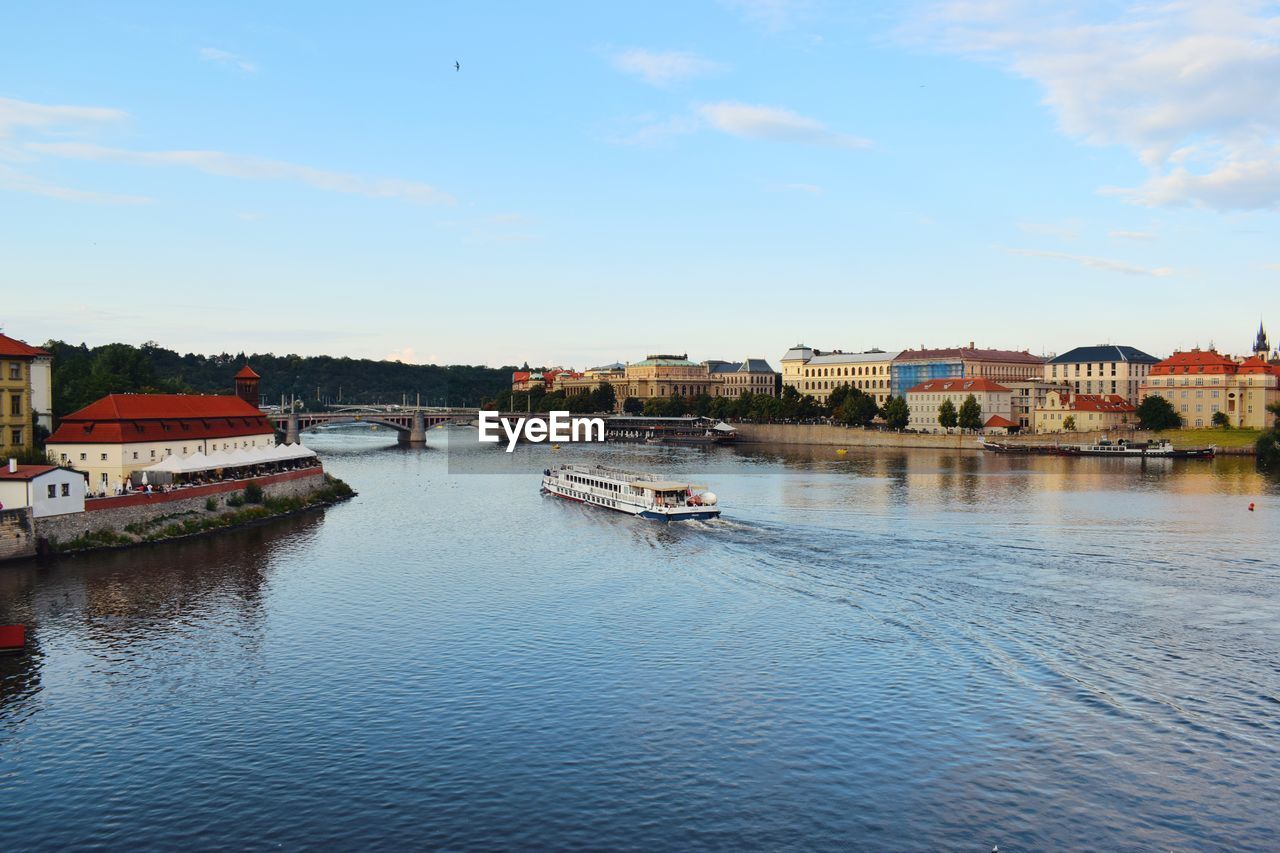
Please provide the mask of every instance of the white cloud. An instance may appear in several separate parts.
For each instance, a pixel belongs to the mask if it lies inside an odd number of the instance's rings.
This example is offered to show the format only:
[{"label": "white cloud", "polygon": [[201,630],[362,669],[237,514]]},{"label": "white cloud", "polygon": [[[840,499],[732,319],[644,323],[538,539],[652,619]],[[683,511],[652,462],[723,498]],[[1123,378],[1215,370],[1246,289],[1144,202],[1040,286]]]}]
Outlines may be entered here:
[{"label": "white cloud", "polygon": [[99,124],[122,121],[127,118],[127,113],[117,109],[96,107],[54,105],[45,105],[0,97],[0,139],[7,138],[20,128],[30,128],[48,131],[71,130],[81,130],[84,125]]},{"label": "white cloud", "polygon": [[[1030,0],[966,0],[937,4],[909,31],[944,50],[987,60],[1039,84],[1063,131],[1093,145],[1126,145],[1150,173],[1141,187],[1106,190],[1135,203],[1152,206],[1198,205],[1221,210],[1275,208],[1280,202],[1280,14],[1274,4],[1256,0],[1173,0],[1161,3],[1138,2],[1114,6],[1085,3],[1048,5]],[[1101,19],[1085,20],[1086,10],[1112,10]]]},{"label": "white cloud", "polygon": [[833,131],[821,122],[783,108],[728,102],[699,105],[696,113],[710,126],[725,133],[740,137],[782,142],[850,148],[868,148],[871,144],[869,140]]},{"label": "white cloud", "polygon": [[409,364],[416,364],[420,363],[413,347],[407,346],[399,350],[394,351],[382,357],[383,361],[399,362]]},{"label": "white cloud", "polygon": [[236,68],[244,73],[255,73],[258,69],[256,63],[240,55],[212,47],[205,47],[200,49],[199,54],[202,60]]},{"label": "white cloud", "polygon": [[0,164],[0,190],[22,192],[67,201],[109,204],[124,204],[129,205],[144,204],[154,201],[148,197],[88,191],[52,184]]},{"label": "white cloud", "polygon": [[452,197],[426,184],[400,179],[376,179],[345,173],[324,170],[283,161],[205,150],[139,151],[101,146],[91,143],[55,142],[51,143],[30,143],[25,148],[40,154],[72,159],[117,162],[142,166],[173,166],[190,168],[210,174],[248,179],[292,181],[328,191],[356,194],[374,198],[398,198],[421,203],[454,203]]},{"label": "white cloud", "polygon": [[1082,227],[1079,220],[1068,220],[1063,222],[1051,223],[1040,223],[1022,222],[1016,223],[1019,229],[1027,233],[1044,236],[1051,236],[1068,242],[1076,240],[1080,237]]},{"label": "white cloud", "polygon": [[1109,236],[1113,238],[1137,241],[1150,241],[1157,239],[1157,233],[1146,231],[1120,230],[1113,230],[1109,232]]},{"label": "white cloud", "polygon": [[811,0],[721,0],[721,4],[738,13],[747,21],[763,28],[776,31],[790,27],[811,11],[812,4]]},{"label": "white cloud", "polygon": [[611,58],[614,67],[621,71],[638,77],[651,85],[662,87],[693,78],[718,72],[723,68],[722,64],[699,56],[693,53],[676,51],[656,52],[638,48],[630,48],[614,54]]},{"label": "white cloud", "polygon": [[1078,255],[1054,251],[1010,248],[1009,253],[1023,256],[1044,258],[1071,262],[1091,268],[1130,275],[1163,277],[1172,275],[1174,271],[1170,268],[1164,267],[1149,269],[1115,260],[1090,256]]}]

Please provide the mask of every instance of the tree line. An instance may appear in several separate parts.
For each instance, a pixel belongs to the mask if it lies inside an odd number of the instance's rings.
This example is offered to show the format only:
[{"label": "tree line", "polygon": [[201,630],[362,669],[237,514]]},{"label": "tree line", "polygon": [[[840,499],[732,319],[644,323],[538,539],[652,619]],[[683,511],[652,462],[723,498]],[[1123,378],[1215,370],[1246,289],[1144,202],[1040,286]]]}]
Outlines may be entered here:
[{"label": "tree line", "polygon": [[53,405],[55,418],[60,418],[110,393],[187,393],[228,394],[234,391],[234,374],[247,362],[261,377],[260,391],[264,404],[297,397],[309,409],[324,403],[361,404],[415,402],[420,398],[423,405],[481,406],[509,385],[512,367],[496,368],[467,365],[418,365],[389,361],[323,356],[276,355],[269,353],[180,354],[151,342],[138,346],[118,342],[95,347],[50,340],[42,346],[53,355]]}]

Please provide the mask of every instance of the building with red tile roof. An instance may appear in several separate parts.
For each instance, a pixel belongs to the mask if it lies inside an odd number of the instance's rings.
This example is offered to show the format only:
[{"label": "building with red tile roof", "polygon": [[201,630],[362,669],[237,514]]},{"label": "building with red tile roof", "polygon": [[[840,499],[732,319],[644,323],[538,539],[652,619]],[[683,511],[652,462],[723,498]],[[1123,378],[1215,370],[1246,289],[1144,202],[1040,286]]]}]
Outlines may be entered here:
[{"label": "building with red tile roof", "polygon": [[[1223,413],[1232,427],[1260,429],[1269,427],[1273,419],[1266,406],[1280,401],[1280,364],[1273,362],[1256,352],[1248,358],[1235,359],[1213,350],[1194,349],[1186,352],[1178,352],[1153,366],[1150,374],[1142,386],[1142,397],[1161,396],[1168,400],[1182,418],[1185,428],[1212,427],[1214,414]],[[1266,338],[1260,329],[1260,338]]]},{"label": "building with red tile roof", "polygon": [[904,394],[912,387],[927,380],[946,378],[986,378],[997,382],[1039,379],[1043,375],[1045,359],[1025,351],[979,348],[971,341],[967,347],[925,348],[901,351],[894,357],[891,367],[891,391],[895,396]]},{"label": "building with red tile roof", "polygon": [[[1012,418],[1012,389],[990,379],[981,377],[971,378],[960,378],[935,379],[922,382],[908,389],[904,394],[910,413],[908,427],[921,432],[945,432],[939,421],[939,408],[948,399],[957,412],[971,394],[980,406],[983,424],[995,416],[1017,428],[1019,423]],[[1010,427],[1000,426],[992,428],[1007,431]]]},{"label": "building with red tile roof", "polygon": [[1119,394],[1076,394],[1065,389],[1049,393],[1043,406],[1037,408],[1035,414],[1035,428],[1037,433],[1131,429],[1136,426],[1136,407]]},{"label": "building with red tile roof", "polygon": [[111,394],[64,418],[45,444],[50,459],[88,474],[92,492],[107,491],[139,469],[145,468],[170,455],[187,456],[198,451],[207,455],[216,452],[273,446],[275,442],[275,429],[260,410],[237,395]]},{"label": "building with red tile roof", "polygon": [[52,425],[52,360],[49,352],[0,333],[0,459],[8,452],[30,451],[35,445],[35,424],[51,429]]}]

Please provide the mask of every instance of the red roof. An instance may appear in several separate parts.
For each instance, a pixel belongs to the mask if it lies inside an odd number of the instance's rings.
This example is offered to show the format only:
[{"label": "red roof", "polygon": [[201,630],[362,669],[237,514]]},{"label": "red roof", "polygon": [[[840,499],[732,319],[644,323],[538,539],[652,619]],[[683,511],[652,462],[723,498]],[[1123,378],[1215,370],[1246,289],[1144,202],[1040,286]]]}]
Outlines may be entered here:
[{"label": "red roof", "polygon": [[1041,365],[1045,363],[1045,359],[1031,354],[1025,351],[1015,351],[962,347],[951,348],[908,350],[901,351],[893,361],[927,360],[947,358],[989,362],[999,362]]},{"label": "red roof", "polygon": [[66,417],[47,441],[51,443],[85,443],[102,444],[159,441],[174,441],[270,434],[274,429],[264,415],[255,407],[238,397],[224,396],[154,394],[112,394]]},{"label": "red roof", "polygon": [[906,393],[963,393],[994,392],[1011,393],[1010,389],[987,378],[948,378],[931,380],[919,384],[909,389]]},{"label": "red roof", "polygon": [[526,371],[517,371],[512,374],[513,382],[529,381],[530,377],[530,372]]},{"label": "red roof", "polygon": [[1007,428],[1012,428],[1021,426],[1016,422],[1012,421],[999,415],[992,415],[984,424],[985,427]]},{"label": "red roof", "polygon": [[260,375],[247,364],[233,377],[236,379],[261,379]]},{"label": "red roof", "polygon": [[1231,359],[1212,350],[1193,350],[1188,352],[1178,352],[1151,367],[1150,375],[1195,374],[1211,373],[1218,374],[1235,374],[1240,366]]},{"label": "red roof", "polygon": [[14,480],[27,481],[54,470],[57,470],[58,466],[52,465],[17,465],[17,472],[10,472],[8,465],[4,464],[0,469],[0,480]]},{"label": "red roof", "polygon": [[1116,412],[1135,412],[1136,408],[1119,395],[1083,394],[1076,394],[1065,408],[1077,411]]},{"label": "red roof", "polygon": [[1280,365],[1273,364],[1256,355],[1253,355],[1243,361],[1239,366],[1239,373],[1258,374],[1270,374],[1280,376]]},{"label": "red roof", "polygon": [[46,351],[29,345],[0,333],[0,356],[7,357],[30,358],[51,355]]}]

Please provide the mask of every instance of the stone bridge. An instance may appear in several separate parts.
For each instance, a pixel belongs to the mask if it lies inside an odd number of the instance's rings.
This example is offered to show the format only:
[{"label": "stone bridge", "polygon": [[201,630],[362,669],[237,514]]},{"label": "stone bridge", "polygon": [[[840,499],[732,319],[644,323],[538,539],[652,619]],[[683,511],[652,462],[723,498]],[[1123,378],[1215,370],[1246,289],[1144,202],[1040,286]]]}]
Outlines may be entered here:
[{"label": "stone bridge", "polygon": [[286,443],[298,443],[301,432],[317,426],[335,424],[369,424],[387,427],[397,432],[399,443],[410,446],[425,446],[427,429],[443,423],[468,423],[475,420],[475,409],[430,407],[410,407],[348,406],[315,413],[301,412],[267,415],[278,431],[284,432]]}]

